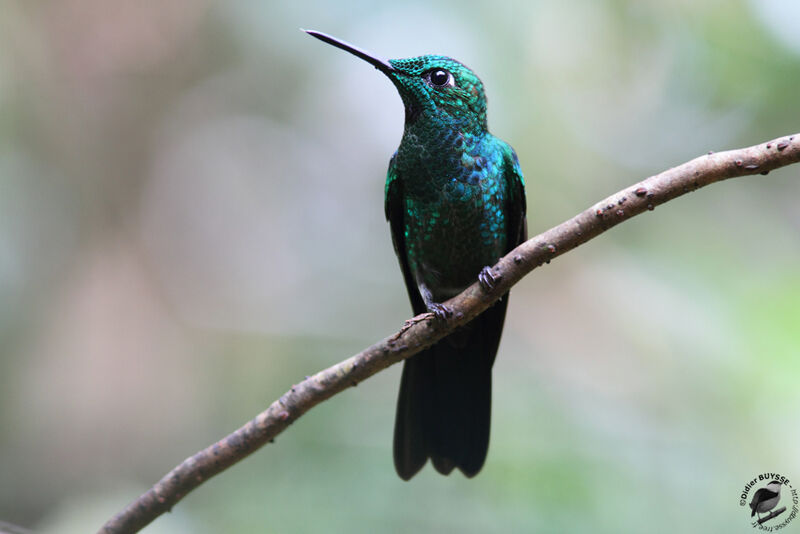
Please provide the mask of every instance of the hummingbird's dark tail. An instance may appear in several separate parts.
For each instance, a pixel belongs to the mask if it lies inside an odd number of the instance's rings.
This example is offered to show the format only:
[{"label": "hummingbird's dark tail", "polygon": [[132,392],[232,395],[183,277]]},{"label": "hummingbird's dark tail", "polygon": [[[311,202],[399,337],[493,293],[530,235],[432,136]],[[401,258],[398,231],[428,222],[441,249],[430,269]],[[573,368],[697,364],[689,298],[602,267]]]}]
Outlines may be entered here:
[{"label": "hummingbird's dark tail", "polygon": [[412,478],[430,458],[437,471],[447,476],[456,466],[468,477],[474,476],[482,468],[488,451],[491,408],[491,371],[501,336],[508,300],[508,294],[471,322],[431,347],[407,360],[404,364],[398,401],[394,437],[394,462],[398,475],[405,480]]}]

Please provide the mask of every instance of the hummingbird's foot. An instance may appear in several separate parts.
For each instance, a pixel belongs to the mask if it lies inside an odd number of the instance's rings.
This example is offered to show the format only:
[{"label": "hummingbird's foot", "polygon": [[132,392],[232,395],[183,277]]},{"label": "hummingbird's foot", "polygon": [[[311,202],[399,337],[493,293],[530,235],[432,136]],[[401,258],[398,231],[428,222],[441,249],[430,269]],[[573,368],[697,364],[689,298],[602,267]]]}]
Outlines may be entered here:
[{"label": "hummingbird's foot", "polygon": [[407,330],[417,323],[423,322],[426,318],[424,314],[419,315],[414,317],[410,319],[404,321],[404,323],[401,329],[401,333]]},{"label": "hummingbird's foot", "polygon": [[425,314],[421,314],[413,318],[406,320],[401,328],[391,339],[395,341],[401,337],[406,331],[416,324],[426,320],[428,318]]},{"label": "hummingbird's foot", "polygon": [[449,307],[443,304],[433,302],[427,305],[428,312],[432,313],[439,320],[445,320],[451,316],[453,312]]},{"label": "hummingbird's foot", "polygon": [[495,287],[496,282],[500,280],[499,276],[494,276],[491,271],[491,267],[486,266],[483,267],[478,276],[478,279],[482,289],[488,293],[492,291]]}]

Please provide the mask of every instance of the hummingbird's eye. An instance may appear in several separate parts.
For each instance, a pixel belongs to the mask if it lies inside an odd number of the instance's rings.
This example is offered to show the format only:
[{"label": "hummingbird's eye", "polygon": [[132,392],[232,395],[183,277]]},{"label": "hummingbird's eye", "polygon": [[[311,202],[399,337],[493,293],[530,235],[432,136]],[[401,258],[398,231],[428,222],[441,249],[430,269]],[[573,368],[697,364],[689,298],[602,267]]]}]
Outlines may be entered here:
[{"label": "hummingbird's eye", "polygon": [[442,69],[436,69],[429,72],[426,77],[430,84],[435,87],[453,87],[455,84],[453,76],[450,72]]}]

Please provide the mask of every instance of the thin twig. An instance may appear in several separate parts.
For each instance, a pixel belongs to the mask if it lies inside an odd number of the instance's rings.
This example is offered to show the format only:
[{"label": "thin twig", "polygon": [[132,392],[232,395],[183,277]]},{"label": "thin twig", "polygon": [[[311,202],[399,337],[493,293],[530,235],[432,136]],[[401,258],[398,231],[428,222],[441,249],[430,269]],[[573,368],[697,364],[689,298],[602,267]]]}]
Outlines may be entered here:
[{"label": "thin twig", "polygon": [[800,161],[800,133],[747,148],[705,155],[646,179],[611,196],[563,223],[523,243],[500,260],[492,269],[497,283],[491,292],[485,292],[477,282],[446,303],[454,312],[448,320],[435,320],[426,313],[405,323],[401,331],[377,343],[348,359],[305,379],[249,422],[223,439],[185,460],[103,526],[99,532],[107,534],[136,532],[170,509],[188,493],[208,479],[261,448],[312,407],[384,369],[423,350],[481,313],[522,278],[537,267],[575,248],[622,222],[684,194],[718,181],[740,176],[760,174]]}]

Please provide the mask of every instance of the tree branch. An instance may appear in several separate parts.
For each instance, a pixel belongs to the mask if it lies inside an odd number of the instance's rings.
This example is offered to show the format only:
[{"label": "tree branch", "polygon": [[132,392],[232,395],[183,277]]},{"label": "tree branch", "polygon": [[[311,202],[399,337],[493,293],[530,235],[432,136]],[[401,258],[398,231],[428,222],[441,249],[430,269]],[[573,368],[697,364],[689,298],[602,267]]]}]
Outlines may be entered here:
[{"label": "tree branch", "polygon": [[767,516],[761,517],[755,522],[760,525],[767,521],[768,521],[781,514],[787,510],[785,506],[778,509],[774,510],[769,514]]},{"label": "tree branch", "polygon": [[800,161],[800,133],[743,149],[705,155],[646,179],[611,196],[563,223],[523,243],[500,260],[493,268],[496,284],[491,292],[484,292],[477,282],[446,303],[455,313],[445,321],[435,320],[431,314],[424,314],[406,322],[400,331],[351,357],[302,381],[249,422],[223,439],[185,460],[103,526],[99,532],[107,534],[136,532],[170,509],[189,492],[208,479],[261,448],[312,407],[384,369],[421,351],[480,314],[529,272],[584,243],[626,220],[684,194],[725,179],[748,175],[761,174]]}]

